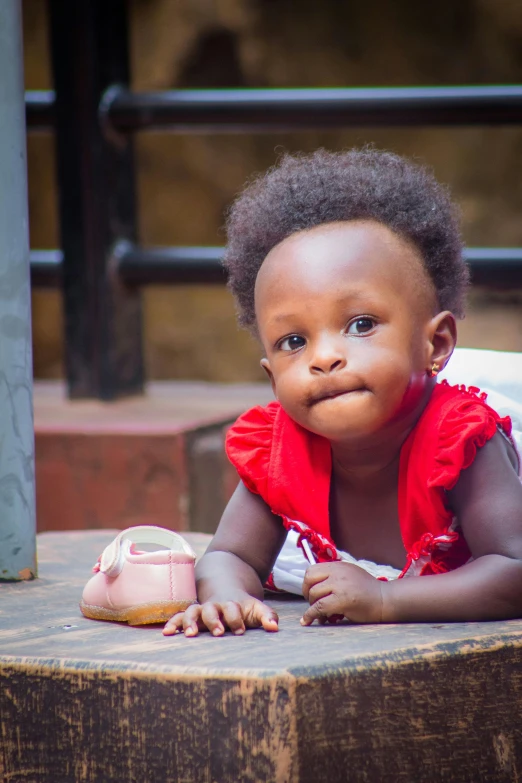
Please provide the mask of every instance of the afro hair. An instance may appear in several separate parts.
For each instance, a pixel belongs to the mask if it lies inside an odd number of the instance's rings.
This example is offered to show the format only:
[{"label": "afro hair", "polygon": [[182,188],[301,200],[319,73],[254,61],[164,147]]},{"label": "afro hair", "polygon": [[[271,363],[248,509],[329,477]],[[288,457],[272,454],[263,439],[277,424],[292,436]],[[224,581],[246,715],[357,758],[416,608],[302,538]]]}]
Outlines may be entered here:
[{"label": "afro hair", "polygon": [[390,152],[365,148],[341,152],[332,152],[321,149],[309,155],[284,155],[276,166],[247,185],[230,209],[227,222],[228,241],[224,261],[229,277],[229,287],[236,299],[240,324],[256,332],[254,289],[258,271],[270,250],[290,235],[324,224],[361,219],[375,220],[409,241],[418,249],[435,288],[441,310],[449,310],[457,317],[463,317],[465,297],[469,279],[469,271],[463,258],[458,209],[452,202],[447,191],[426,168]]}]

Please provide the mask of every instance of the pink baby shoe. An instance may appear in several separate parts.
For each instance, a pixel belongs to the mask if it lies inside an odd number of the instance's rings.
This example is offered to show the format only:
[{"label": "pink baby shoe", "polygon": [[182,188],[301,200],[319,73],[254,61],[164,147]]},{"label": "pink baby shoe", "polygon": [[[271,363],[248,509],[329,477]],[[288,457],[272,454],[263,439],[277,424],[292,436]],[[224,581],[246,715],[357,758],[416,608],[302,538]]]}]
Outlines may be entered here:
[{"label": "pink baby shoe", "polygon": [[[152,526],[136,526],[120,532],[113,542],[105,549],[93,569],[94,575],[85,586],[80,606],[83,615],[91,619],[127,622],[132,626],[165,622],[177,612],[185,610],[188,606],[196,602],[196,593],[194,572],[195,554],[191,547],[179,534],[163,528]],[[164,548],[154,551],[138,551],[135,544],[150,544]]]}]

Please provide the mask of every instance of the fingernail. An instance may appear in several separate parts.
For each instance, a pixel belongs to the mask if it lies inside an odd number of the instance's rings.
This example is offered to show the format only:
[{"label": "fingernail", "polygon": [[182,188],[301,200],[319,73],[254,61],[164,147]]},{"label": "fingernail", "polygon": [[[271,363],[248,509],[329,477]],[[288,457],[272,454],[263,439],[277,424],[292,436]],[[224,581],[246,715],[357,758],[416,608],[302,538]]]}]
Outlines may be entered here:
[{"label": "fingernail", "polygon": [[185,635],[188,636],[192,636],[195,634],[195,630],[192,628],[187,628],[185,632]]}]

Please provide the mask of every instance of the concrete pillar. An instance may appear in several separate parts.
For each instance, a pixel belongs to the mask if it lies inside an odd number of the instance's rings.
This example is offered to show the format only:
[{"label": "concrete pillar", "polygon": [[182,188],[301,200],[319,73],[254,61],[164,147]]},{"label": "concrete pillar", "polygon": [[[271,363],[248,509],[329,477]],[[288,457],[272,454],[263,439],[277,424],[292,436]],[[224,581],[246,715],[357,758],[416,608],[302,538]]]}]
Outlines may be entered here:
[{"label": "concrete pillar", "polygon": [[22,50],[21,0],[1,0],[0,5],[0,581],[31,579],[36,575],[33,411],[32,406],[32,358],[26,157],[25,112]]}]

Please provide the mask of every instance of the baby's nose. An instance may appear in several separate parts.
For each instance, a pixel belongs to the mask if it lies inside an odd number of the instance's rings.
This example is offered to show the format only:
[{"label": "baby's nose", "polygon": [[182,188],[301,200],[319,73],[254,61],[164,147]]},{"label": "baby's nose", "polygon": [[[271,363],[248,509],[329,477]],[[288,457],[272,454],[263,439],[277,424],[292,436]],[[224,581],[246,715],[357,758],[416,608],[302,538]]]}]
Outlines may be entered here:
[{"label": "baby's nose", "polygon": [[313,355],[310,362],[310,371],[314,373],[328,374],[342,369],[346,364],[346,358],[337,340],[322,340],[315,348]]}]

